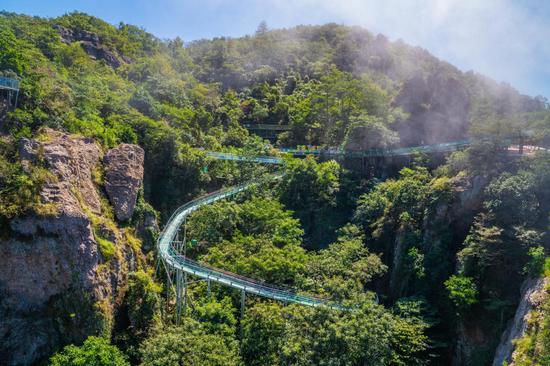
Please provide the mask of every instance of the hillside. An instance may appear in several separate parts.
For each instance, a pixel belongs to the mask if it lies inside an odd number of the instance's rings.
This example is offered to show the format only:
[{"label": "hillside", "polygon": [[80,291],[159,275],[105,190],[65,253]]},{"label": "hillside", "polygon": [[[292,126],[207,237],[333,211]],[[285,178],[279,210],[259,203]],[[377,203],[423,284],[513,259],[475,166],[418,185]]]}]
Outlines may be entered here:
[{"label": "hillside", "polygon": [[[0,358],[8,365],[47,364],[74,365],[77,359],[107,354],[112,365],[427,365],[491,365],[496,354],[517,365],[547,363],[547,302],[540,278],[548,266],[550,195],[550,158],[546,150],[535,151],[531,146],[549,147],[550,109],[545,98],[522,95],[512,87],[472,72],[464,72],[423,50],[359,28],[333,24],[270,30],[262,23],[254,35],[188,42],[160,39],[138,27],[122,23],[116,26],[79,12],[49,19],[0,12],[0,74],[22,81],[18,104],[12,112],[0,106]],[[202,206],[190,215],[179,235],[187,239],[186,256],[206,267],[227,271],[286,292],[339,305],[311,307],[242,294],[218,283],[195,281],[189,283],[184,320],[177,321],[176,288],[170,285],[175,276],[160,264],[156,241],[175,208],[203,194],[263,177],[263,182],[229,199]],[[357,158],[362,153],[447,142],[468,140],[461,151]],[[339,159],[283,157],[279,148],[293,148],[310,145],[342,152]],[[224,161],[206,154],[210,151],[235,153],[242,157],[272,155],[281,158],[278,166],[248,161]],[[281,129],[267,141],[258,136],[268,130]],[[529,302],[525,293],[539,293],[542,300]],[[531,310],[534,322],[527,324],[523,316]],[[513,355],[512,339],[522,337]]]}]

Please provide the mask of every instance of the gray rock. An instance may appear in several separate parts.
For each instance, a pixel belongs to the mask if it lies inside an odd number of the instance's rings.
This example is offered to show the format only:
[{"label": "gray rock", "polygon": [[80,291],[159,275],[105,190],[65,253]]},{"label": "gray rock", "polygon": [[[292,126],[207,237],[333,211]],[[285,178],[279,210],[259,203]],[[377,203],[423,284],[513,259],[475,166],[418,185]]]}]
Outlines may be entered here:
[{"label": "gray rock", "polygon": [[521,299],[513,319],[509,323],[506,329],[502,334],[500,343],[495,352],[495,356],[493,362],[493,366],[502,366],[504,362],[510,363],[514,349],[514,345],[513,341],[518,339],[525,335],[528,325],[528,315],[531,310],[538,305],[537,301],[540,297],[539,293],[541,293],[545,287],[546,283],[544,278],[530,278],[525,280],[520,289]]},{"label": "gray rock", "polygon": [[111,203],[114,208],[117,219],[121,221],[129,220],[132,217],[136,203],[137,195],[143,181],[143,173],[144,153],[143,149],[136,145],[128,144],[120,144],[122,145],[108,151],[104,158],[105,174],[105,187]]},{"label": "gray rock", "polygon": [[80,45],[91,58],[95,60],[103,60],[110,66],[114,68],[118,68],[124,63],[130,63],[131,60],[101,43],[101,40],[97,34],[83,30],[74,30],[58,25],[53,26],[59,33],[62,42],[68,44],[75,42],[80,42]]},{"label": "gray rock", "polygon": [[[42,187],[40,194],[43,203],[54,203],[58,209],[55,216],[41,217],[33,214],[17,217],[9,222],[10,231],[5,240],[0,240],[0,365],[24,365],[35,364],[66,344],[82,342],[89,335],[102,332],[102,321],[98,313],[96,304],[100,303],[112,313],[123,297],[128,271],[135,269],[136,263],[135,253],[125,245],[120,232],[110,232],[103,235],[112,241],[121,255],[116,255],[106,264],[98,246],[89,216],[89,212],[101,213],[99,195],[92,179],[92,172],[100,162],[102,153],[98,145],[91,140],[72,136],[51,130],[46,130],[47,141],[22,140],[19,145],[19,156],[28,162],[37,160],[38,155],[56,179]],[[143,153],[139,147],[131,161],[143,161]],[[141,178],[144,168],[132,165],[132,169],[137,169]],[[118,159],[114,160],[120,162],[115,166],[126,166]],[[130,159],[131,154],[124,153],[125,159]]]},{"label": "gray rock", "polygon": [[30,163],[34,163],[37,156],[37,152],[39,147],[39,143],[33,140],[25,138],[22,138],[19,142],[18,147],[18,151],[21,162],[25,170],[28,170]]}]

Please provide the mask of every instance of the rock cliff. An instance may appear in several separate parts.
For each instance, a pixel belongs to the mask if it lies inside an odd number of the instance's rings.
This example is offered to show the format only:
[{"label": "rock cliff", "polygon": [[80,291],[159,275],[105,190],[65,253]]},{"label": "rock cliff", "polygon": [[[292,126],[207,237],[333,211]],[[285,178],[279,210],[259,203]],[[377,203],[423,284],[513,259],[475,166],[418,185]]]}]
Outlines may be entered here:
[{"label": "rock cliff", "polygon": [[[112,220],[111,208],[101,192],[100,179],[102,152],[99,146],[91,140],[49,130],[41,141],[21,140],[18,153],[24,164],[44,164],[55,176],[54,182],[43,186],[40,194],[42,201],[56,205],[56,215],[44,217],[31,213],[11,220],[8,239],[0,243],[0,359],[2,364],[13,365],[33,364],[67,343],[82,341],[87,335],[110,332],[113,314],[123,295],[128,272],[137,268],[142,260],[139,242],[133,235],[133,228],[119,228]],[[126,178],[129,174],[115,170],[131,167],[137,174],[125,190],[116,190],[117,202],[125,202],[123,210],[124,217],[132,216],[134,199],[141,183],[143,153],[138,147],[126,145],[108,154],[108,170],[111,176]]]},{"label": "rock cliff", "polygon": [[116,51],[109,48],[103,44],[97,34],[84,30],[73,30],[56,24],[55,28],[59,33],[62,42],[68,44],[75,42],[79,42],[84,51],[94,60],[102,60],[112,67],[117,68],[126,63],[131,62],[128,58]]},{"label": "rock cliff", "polygon": [[135,207],[138,191],[143,181],[143,175],[144,153],[143,149],[138,146],[129,144],[122,144],[118,147],[108,151],[104,158],[105,172],[105,188],[109,197],[110,201],[114,208],[116,216],[120,221],[125,221],[131,218]]},{"label": "rock cliff", "polygon": [[549,278],[539,278],[537,279],[531,278],[526,280],[521,287],[521,299],[514,316],[502,336],[501,341],[496,351],[493,363],[493,366],[501,366],[506,362],[511,365],[514,365],[516,356],[514,350],[514,342],[524,336],[528,328],[530,321],[530,312],[541,304],[545,295],[544,291],[550,282]]}]

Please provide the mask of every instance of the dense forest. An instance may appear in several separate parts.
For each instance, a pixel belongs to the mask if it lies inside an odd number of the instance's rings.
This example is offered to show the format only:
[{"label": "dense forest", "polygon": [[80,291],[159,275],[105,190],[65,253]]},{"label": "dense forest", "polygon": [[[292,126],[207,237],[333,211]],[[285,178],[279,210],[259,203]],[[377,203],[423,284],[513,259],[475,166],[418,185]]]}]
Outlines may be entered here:
[{"label": "dense forest", "polygon": [[[524,331],[506,362],[516,365],[550,365],[550,285],[549,232],[550,206],[550,153],[532,147],[550,147],[550,107],[545,98],[522,95],[512,87],[472,72],[463,72],[423,50],[359,28],[333,24],[272,30],[263,22],[252,36],[184,42],[180,39],[162,40],[138,27],[122,23],[115,26],[81,12],[48,19],[0,12],[0,74],[22,82],[16,109],[0,104],[0,248],[0,352],[0,364],[98,365],[490,365],[530,282],[543,286]],[[136,144],[144,151],[143,182],[132,217],[121,219],[108,202],[104,168],[93,166],[88,177],[98,198],[97,210],[78,184],[68,190],[88,220],[100,263],[91,273],[74,264],[65,280],[72,284],[38,304],[10,289],[11,266],[37,262],[46,233],[63,215],[64,205],[44,201],[44,187],[65,182],[52,172],[52,146],[74,140],[97,145],[101,155],[124,144]],[[239,293],[227,287],[196,281],[189,285],[190,306],[181,322],[176,320],[173,290],[154,246],[160,230],[177,207],[208,192],[270,174],[276,169],[254,163],[214,160],[207,151],[230,152],[245,156],[270,155],[283,157],[282,177],[195,211],[184,227],[189,241],[187,255],[198,262],[271,284],[344,304],[347,310],[287,304],[249,295],[242,313]],[[433,144],[468,139],[469,147],[449,154],[416,153],[406,159],[295,157],[283,155],[280,148],[317,147],[352,152]],[[93,281],[116,283],[91,293],[80,278],[88,276]],[[32,217],[43,228],[25,235],[19,223]],[[282,127],[268,139],[258,133],[265,124]],[[39,147],[31,164],[26,160],[24,143]],[[10,260],[8,253],[25,253],[25,260]],[[33,292],[33,278],[20,280]],[[518,146],[519,153],[510,153],[509,145]]]}]

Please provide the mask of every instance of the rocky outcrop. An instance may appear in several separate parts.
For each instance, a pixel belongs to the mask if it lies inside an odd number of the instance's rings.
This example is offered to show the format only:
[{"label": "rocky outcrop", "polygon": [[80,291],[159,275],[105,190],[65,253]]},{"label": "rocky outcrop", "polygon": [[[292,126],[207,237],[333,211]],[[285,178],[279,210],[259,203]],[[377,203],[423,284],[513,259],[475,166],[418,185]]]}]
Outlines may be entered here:
[{"label": "rocky outcrop", "polygon": [[158,223],[158,218],[153,210],[146,211],[137,219],[136,226],[139,238],[142,240],[142,249],[144,253],[147,253],[153,249],[156,243],[157,238],[160,231]]},{"label": "rocky outcrop", "polygon": [[[90,139],[76,137],[52,131],[46,131],[44,141],[22,140],[19,145],[19,156],[25,164],[43,164],[56,178],[44,185],[40,193],[43,203],[55,204],[57,208],[55,216],[43,217],[31,214],[11,220],[9,238],[0,243],[0,360],[2,365],[26,365],[35,363],[67,343],[81,342],[88,335],[108,331],[113,313],[122,297],[128,271],[135,269],[138,255],[125,240],[126,232],[111,225],[102,225],[102,206],[98,189],[93,179],[94,171],[98,171],[102,156],[101,148]],[[98,235],[115,248],[108,259],[99,242]]]},{"label": "rocky outcrop", "polygon": [[92,180],[92,173],[96,168],[102,155],[100,148],[91,139],[81,138],[73,138],[68,135],[50,130],[44,132],[48,137],[47,141],[39,143],[33,140],[22,139],[19,144],[19,154],[24,166],[42,159],[47,167],[57,178],[57,182],[47,183],[40,194],[44,202],[57,204],[67,209],[74,206],[76,191],[79,197],[92,212],[97,214],[101,212],[99,195]]},{"label": "rocky outcrop", "polygon": [[143,149],[136,145],[126,144],[121,145],[108,151],[104,158],[105,172],[105,187],[110,201],[114,208],[117,219],[121,221],[125,221],[131,218],[135,207],[138,192],[143,182],[143,173],[144,153]]},{"label": "rocky outcrop", "polygon": [[516,311],[515,315],[502,335],[500,343],[496,350],[494,359],[493,366],[502,366],[504,362],[510,363],[514,348],[513,341],[518,339],[525,335],[528,325],[529,312],[540,303],[543,296],[542,293],[549,279],[540,278],[536,279],[532,278],[526,280],[521,287],[521,299]]},{"label": "rocky outcrop", "polygon": [[114,68],[118,68],[124,63],[129,63],[130,61],[128,58],[114,50],[112,50],[102,44],[98,35],[89,31],[81,30],[76,31],[56,24],[55,28],[59,32],[62,42],[69,44],[79,41],[81,46],[84,50],[92,59],[105,61],[109,65]]},{"label": "rocky outcrop", "polygon": [[425,257],[439,258],[441,266],[449,269],[449,274],[439,270],[438,276],[444,276],[437,278],[435,273],[431,273],[429,278],[425,279],[435,291],[448,277],[452,271],[455,259],[452,253],[452,247],[462,243],[476,214],[482,207],[484,189],[488,183],[488,179],[480,176],[470,177],[459,175],[447,181],[451,192],[442,196],[430,206],[423,219],[420,231],[415,232],[416,228],[408,224],[401,224],[397,227],[393,226],[387,231],[392,233],[384,241],[391,244],[391,248],[386,252],[391,261],[389,268],[388,297],[392,300],[396,300],[403,296],[407,296],[414,281],[407,258],[410,247],[410,238],[421,233],[421,249]]}]

